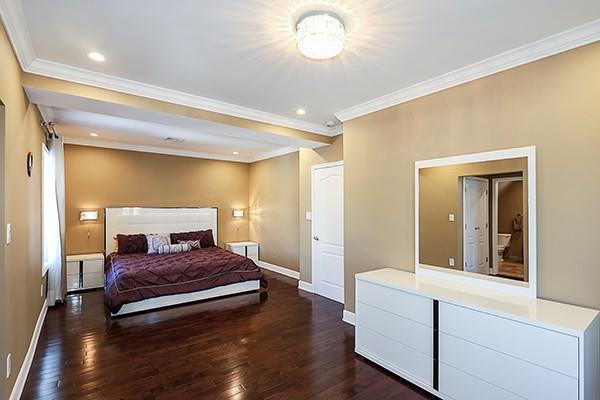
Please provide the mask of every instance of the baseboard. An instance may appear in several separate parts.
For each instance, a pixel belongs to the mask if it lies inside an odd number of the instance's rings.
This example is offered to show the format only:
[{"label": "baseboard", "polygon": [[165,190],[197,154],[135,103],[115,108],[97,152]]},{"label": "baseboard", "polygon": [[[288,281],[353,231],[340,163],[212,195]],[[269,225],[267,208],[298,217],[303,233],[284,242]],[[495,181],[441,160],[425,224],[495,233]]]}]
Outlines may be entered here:
[{"label": "baseboard", "polygon": [[298,288],[301,290],[311,293],[314,293],[312,283],[310,283],[303,281],[300,280],[298,284]]},{"label": "baseboard", "polygon": [[10,395],[9,400],[17,400],[21,397],[34,356],[39,338],[41,332],[48,308],[47,304],[47,300],[45,300],[42,308],[38,317],[30,343],[29,347],[26,354],[20,369],[14,385]]},{"label": "baseboard", "polygon": [[299,280],[300,276],[298,271],[295,271],[287,268],[261,261],[258,262],[259,267],[269,270],[294,279]]},{"label": "baseboard", "polygon": [[355,324],[355,313],[345,310],[343,312],[343,316],[342,321],[354,326]]}]

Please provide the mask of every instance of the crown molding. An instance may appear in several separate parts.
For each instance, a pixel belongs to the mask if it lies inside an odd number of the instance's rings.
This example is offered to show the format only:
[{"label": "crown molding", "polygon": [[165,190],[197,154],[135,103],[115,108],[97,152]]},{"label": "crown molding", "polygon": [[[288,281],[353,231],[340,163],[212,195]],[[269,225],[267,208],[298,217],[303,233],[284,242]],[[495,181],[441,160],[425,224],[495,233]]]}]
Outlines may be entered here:
[{"label": "crown molding", "polygon": [[0,14],[1,18],[14,49],[17,58],[22,69],[25,70],[35,58],[35,54],[33,44],[20,1],[16,0],[0,0]]},{"label": "crown molding", "polygon": [[255,162],[273,158],[293,153],[299,151],[299,147],[289,146],[267,152],[260,156],[250,159],[249,163],[253,163]]},{"label": "crown molding", "polygon": [[270,151],[256,157],[232,156],[188,150],[170,148],[155,146],[138,145],[104,140],[100,139],[93,139],[67,136],[63,136],[64,144],[68,144],[93,147],[140,152],[175,156],[197,158],[214,160],[238,162],[243,163],[251,163],[280,156],[298,151],[297,147],[290,146]]},{"label": "crown molding", "polygon": [[32,61],[28,67],[24,68],[25,72],[73,82],[134,95],[186,106],[231,116],[285,127],[328,136],[335,136],[341,132],[341,126],[330,128],[316,124],[261,111],[183,92],[105,74],[38,58]]},{"label": "crown molding", "polygon": [[54,110],[50,107],[38,104],[37,103],[37,107],[40,114],[44,122],[53,122],[55,119],[55,115]]},{"label": "crown molding", "polygon": [[403,103],[484,77],[579,47],[595,42],[600,40],[600,18],[581,26],[565,31],[486,59],[456,70],[374,99],[335,113],[336,117],[343,122]]}]

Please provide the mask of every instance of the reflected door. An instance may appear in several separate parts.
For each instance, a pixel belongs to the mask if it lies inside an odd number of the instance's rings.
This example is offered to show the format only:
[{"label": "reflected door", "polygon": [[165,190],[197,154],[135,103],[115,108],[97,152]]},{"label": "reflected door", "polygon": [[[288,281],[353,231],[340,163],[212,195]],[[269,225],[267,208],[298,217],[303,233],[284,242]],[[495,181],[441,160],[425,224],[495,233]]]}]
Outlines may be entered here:
[{"label": "reflected door", "polygon": [[464,270],[468,272],[474,272],[484,274],[489,274],[489,216],[488,212],[489,206],[489,185],[488,180],[474,177],[465,177],[463,180],[463,211],[464,223],[463,250]]},{"label": "reflected door", "polygon": [[344,232],[343,168],[342,164],[328,167],[313,169],[313,207],[312,211],[313,227],[312,253],[313,271],[313,290],[318,294],[341,303],[344,301]]}]

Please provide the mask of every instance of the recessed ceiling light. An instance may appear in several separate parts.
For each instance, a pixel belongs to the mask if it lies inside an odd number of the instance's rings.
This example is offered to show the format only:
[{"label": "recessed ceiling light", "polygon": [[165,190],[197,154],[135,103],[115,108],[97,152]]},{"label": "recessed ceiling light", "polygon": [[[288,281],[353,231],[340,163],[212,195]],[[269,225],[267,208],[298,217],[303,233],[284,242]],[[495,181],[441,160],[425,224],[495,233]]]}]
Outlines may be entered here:
[{"label": "recessed ceiling light", "polygon": [[306,114],[306,110],[302,108],[300,108],[296,110],[297,115],[304,115]]},{"label": "recessed ceiling light", "polygon": [[185,141],[185,139],[184,138],[168,137],[164,137],[163,140],[169,142],[177,143],[181,143]]},{"label": "recessed ceiling light", "polygon": [[97,137],[100,136],[96,133],[89,133],[90,136],[95,137]]},{"label": "recessed ceiling light", "polygon": [[296,27],[297,47],[301,54],[311,59],[322,60],[332,58],[336,56],[342,52],[344,48],[345,32],[345,27],[340,17],[333,13],[324,11],[312,11],[301,16],[297,23]]},{"label": "recessed ceiling light", "polygon": [[237,151],[233,151],[233,155],[237,155],[240,153]]},{"label": "recessed ceiling light", "polygon": [[93,60],[98,62],[102,62],[105,61],[105,56],[100,53],[96,52],[90,52],[89,54],[88,52],[88,57]]}]

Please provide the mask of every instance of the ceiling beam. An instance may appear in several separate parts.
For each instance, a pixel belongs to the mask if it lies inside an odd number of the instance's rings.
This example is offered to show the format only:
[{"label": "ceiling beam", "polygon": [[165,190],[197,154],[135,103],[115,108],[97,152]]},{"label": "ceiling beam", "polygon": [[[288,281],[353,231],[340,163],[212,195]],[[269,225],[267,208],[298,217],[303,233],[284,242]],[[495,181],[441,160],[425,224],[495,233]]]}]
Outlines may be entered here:
[{"label": "ceiling beam", "polygon": [[[313,133],[272,124],[227,115],[187,106],[96,87],[84,84],[27,73],[23,73],[23,83],[33,103],[50,106],[66,107],[65,104],[51,104],[51,100],[44,104],[39,99],[31,98],[31,93],[36,93],[43,97],[51,98],[55,101],[76,102],[89,105],[93,104],[107,106],[119,106],[131,110],[142,110],[152,114],[175,117],[181,120],[186,119],[205,121],[241,129],[232,131],[242,131],[262,133],[265,140],[274,143],[282,143],[276,138],[283,139],[283,143],[312,148],[327,145],[333,142],[333,137]],[[67,108],[79,109],[72,106]]]}]

